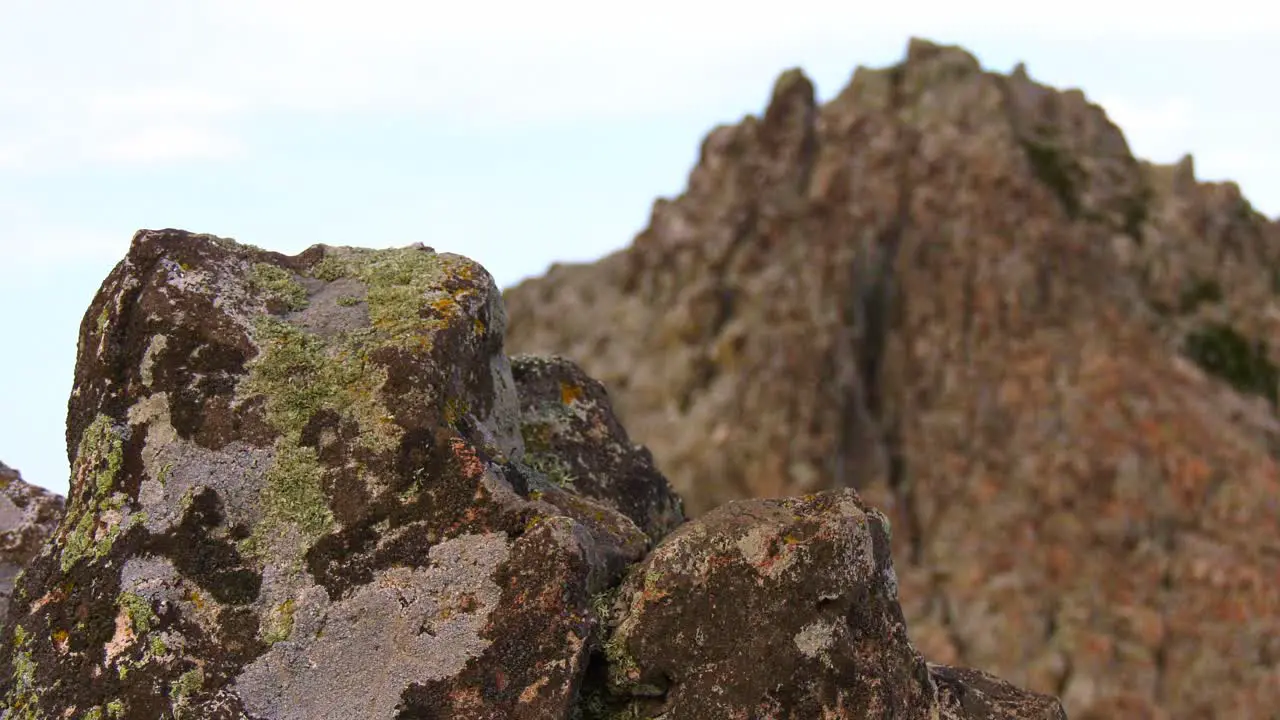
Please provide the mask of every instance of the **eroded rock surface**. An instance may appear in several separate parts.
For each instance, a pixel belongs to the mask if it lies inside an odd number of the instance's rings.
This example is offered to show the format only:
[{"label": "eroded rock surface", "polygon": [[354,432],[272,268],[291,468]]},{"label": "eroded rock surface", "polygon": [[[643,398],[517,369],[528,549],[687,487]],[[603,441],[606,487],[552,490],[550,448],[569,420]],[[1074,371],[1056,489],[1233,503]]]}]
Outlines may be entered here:
[{"label": "eroded rock surface", "polygon": [[63,513],[64,500],[61,496],[25,482],[18,471],[0,463],[0,625],[3,625],[13,587],[18,575],[39,551],[43,543],[53,532]]},{"label": "eroded rock surface", "polygon": [[1063,718],[1055,700],[1031,695],[979,674],[939,669],[947,691],[940,696],[925,662],[909,641],[898,601],[887,518],[864,503],[852,489],[783,500],[736,501],[716,509],[674,531],[628,576],[612,606],[612,632],[604,650],[610,666],[605,690],[588,685],[585,702],[621,717],[661,717],[667,720],[697,720],[705,718],[838,719],[870,718],[921,719],[942,717],[957,718]]},{"label": "eroded rock surface", "polygon": [[[127,256],[111,273],[84,318],[68,422],[73,471],[66,516],[18,585],[0,644],[0,692],[7,720],[61,718],[335,719],[565,717],[574,703],[594,624],[589,599],[645,552],[647,537],[610,499],[581,498],[588,525],[536,497],[540,488],[569,494],[523,462],[520,407],[502,342],[505,318],[499,293],[487,272],[470,260],[420,246],[380,251],[316,246],[292,258],[210,236],[166,230],[138,232]],[[634,482],[666,481],[642,468]]]},{"label": "eroded rock surface", "polygon": [[904,613],[916,644],[931,661],[982,668],[1016,684],[1061,697],[1071,717],[1271,717],[1280,700],[1280,429],[1275,410],[1280,314],[1280,225],[1254,212],[1233,183],[1198,183],[1190,159],[1168,168],[1134,159],[1120,130],[1079,91],[1060,91],[1035,83],[1021,66],[1008,76],[986,71],[964,50],[913,40],[904,61],[887,69],[858,68],[847,88],[819,107],[810,81],[794,70],[779,77],[765,113],[711,131],[682,196],[656,201],[649,226],[626,249],[590,265],[560,266],[507,292],[510,351],[562,354],[602,381],[631,436],[648,447],[693,517],[734,498],[794,495],[825,488],[853,487],[891,518]]},{"label": "eroded rock surface", "polygon": [[511,358],[512,370],[520,400],[522,420],[521,429],[525,447],[524,461],[577,494],[606,503],[631,519],[653,540],[659,540],[684,520],[679,500],[655,466],[647,448],[633,444],[615,416],[604,387],[566,358],[521,355]]},{"label": "eroded rock surface", "polygon": [[941,713],[940,720],[1068,720],[1060,702],[1055,698],[1025,691],[991,675],[975,670],[930,664],[930,673],[937,688]]}]

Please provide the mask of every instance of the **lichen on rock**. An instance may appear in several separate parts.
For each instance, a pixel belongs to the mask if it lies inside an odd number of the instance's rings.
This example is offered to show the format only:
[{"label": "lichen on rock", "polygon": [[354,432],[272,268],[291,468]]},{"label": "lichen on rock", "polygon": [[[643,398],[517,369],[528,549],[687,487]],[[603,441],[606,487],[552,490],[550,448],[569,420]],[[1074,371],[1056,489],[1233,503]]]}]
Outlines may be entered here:
[{"label": "lichen on rock", "polygon": [[644,534],[606,498],[575,498],[518,462],[524,453],[515,383],[501,345],[506,315],[489,273],[468,259],[419,246],[380,251],[319,246],[290,258],[216,237],[166,230],[140,232],[85,314],[67,425],[74,470],[67,512],[57,532],[21,579],[0,655],[0,694],[19,717],[344,718],[414,717],[452,706],[456,717],[551,717],[570,708],[594,624],[589,598],[644,552]]}]

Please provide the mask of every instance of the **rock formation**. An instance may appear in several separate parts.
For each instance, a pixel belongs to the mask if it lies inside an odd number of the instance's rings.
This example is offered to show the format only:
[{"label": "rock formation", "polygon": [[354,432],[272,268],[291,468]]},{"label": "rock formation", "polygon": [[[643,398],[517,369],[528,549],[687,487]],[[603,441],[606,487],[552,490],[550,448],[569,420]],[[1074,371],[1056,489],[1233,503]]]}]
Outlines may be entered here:
[{"label": "rock formation", "polygon": [[600,720],[662,713],[665,718],[1062,718],[1056,699],[1026,693],[980,673],[929,666],[907,640],[890,557],[887,521],[849,489],[792,501],[736,505],[683,525],[679,499],[617,421],[602,386],[563,358],[506,358],[502,299],[489,274],[470,260],[420,246],[380,251],[317,246],[291,258],[208,235],[140,230],[127,256],[109,275],[83,320],[66,436],[73,463],[66,514],[18,582],[0,638],[0,716],[5,720],[192,718],[203,720],[521,719]]},{"label": "rock formation", "polygon": [[16,470],[0,462],[0,625],[3,624],[14,583],[19,573],[39,551],[43,543],[52,533],[62,515],[64,503],[63,498],[24,481]]},{"label": "rock formation", "polygon": [[906,623],[926,658],[980,668],[1032,689],[1059,695],[1072,718],[1268,718],[1280,704],[1280,426],[1275,415],[1278,352],[1267,341],[1280,335],[1280,226],[1254,212],[1235,185],[1198,183],[1190,158],[1170,168],[1135,160],[1120,130],[1078,90],[1061,92],[1033,82],[1021,66],[1008,76],[987,72],[964,50],[915,40],[902,63],[886,69],[859,68],[841,94],[819,107],[811,83],[797,70],[780,76],[764,114],[710,132],[682,196],[655,202],[650,223],[631,246],[594,264],[561,266],[507,291],[509,351],[564,354],[604,384],[631,435],[646,445],[694,517],[728,501],[851,487],[891,518]]}]

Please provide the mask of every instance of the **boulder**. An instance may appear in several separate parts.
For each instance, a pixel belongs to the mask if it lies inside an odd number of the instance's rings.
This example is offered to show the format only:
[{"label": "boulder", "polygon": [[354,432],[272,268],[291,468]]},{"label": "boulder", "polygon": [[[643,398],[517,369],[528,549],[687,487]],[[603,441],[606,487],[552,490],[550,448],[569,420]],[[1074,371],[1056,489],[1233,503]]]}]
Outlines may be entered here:
[{"label": "boulder", "polygon": [[605,682],[584,687],[584,701],[597,717],[660,717],[666,720],[696,720],[704,718],[839,719],[869,718],[1066,719],[1056,700],[1018,690],[980,673],[928,666],[910,642],[898,600],[887,519],[849,489],[781,500],[733,501],[687,523],[669,535],[635,568],[605,607],[611,628],[604,650],[608,671]]},{"label": "boulder", "polygon": [[633,444],[614,414],[605,388],[567,358],[520,355],[511,358],[512,372],[520,401],[522,438],[525,446],[524,463],[534,466],[576,494],[605,503],[634,521],[652,541],[659,540],[684,520],[680,500],[654,465],[651,455],[645,446]]},{"label": "boulder", "polygon": [[18,471],[0,463],[0,624],[3,624],[14,585],[19,574],[39,551],[43,543],[53,532],[64,510],[64,500],[61,496],[25,482]]},{"label": "boulder", "polygon": [[[535,494],[556,484],[523,463],[520,408],[502,341],[505,319],[500,295],[488,273],[473,261],[420,246],[380,251],[317,246],[291,258],[212,236],[165,230],[138,232],[126,258],[111,272],[84,318],[68,419],[68,442],[74,463],[66,516],[18,584],[0,646],[0,689],[7,720],[68,717],[310,720],[376,718],[554,718],[573,706],[593,627],[589,597],[644,552],[648,539],[630,518],[586,497],[578,505],[592,523],[587,527]],[[644,467],[631,477],[653,480]]]}]

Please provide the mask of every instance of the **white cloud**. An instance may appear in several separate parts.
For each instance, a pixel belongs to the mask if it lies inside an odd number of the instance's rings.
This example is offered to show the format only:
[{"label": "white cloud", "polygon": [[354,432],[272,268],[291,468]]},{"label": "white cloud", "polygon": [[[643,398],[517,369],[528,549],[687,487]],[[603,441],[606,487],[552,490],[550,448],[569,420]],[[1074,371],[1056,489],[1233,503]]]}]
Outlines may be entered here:
[{"label": "white cloud", "polygon": [[[1082,41],[1106,36],[1123,43],[1158,37],[1173,43],[1228,37],[1262,37],[1280,32],[1280,14],[1255,13],[1251,0],[1220,0],[1208,14],[1195,7],[1080,0],[1066,7],[1007,0],[964,3],[931,0],[906,6],[803,0],[781,5],[774,0],[654,0],[634,5],[583,0],[423,3],[400,0],[220,0],[181,6],[149,0],[80,5],[73,28],[66,23],[66,9],[46,3],[0,0],[7,29],[0,28],[0,119],[0,167],[30,169],[98,163],[155,163],[228,158],[247,151],[240,133],[253,118],[277,112],[417,114],[436,127],[525,126],[549,122],[651,117],[683,112],[713,112],[747,93],[763,100],[763,83],[780,69],[819,54],[897,59],[909,34],[982,48],[982,38],[1019,38],[1019,47],[1034,47],[1037,38]],[[1146,131],[1171,139],[1181,133],[1161,111],[1114,109],[1132,138]]]}]

